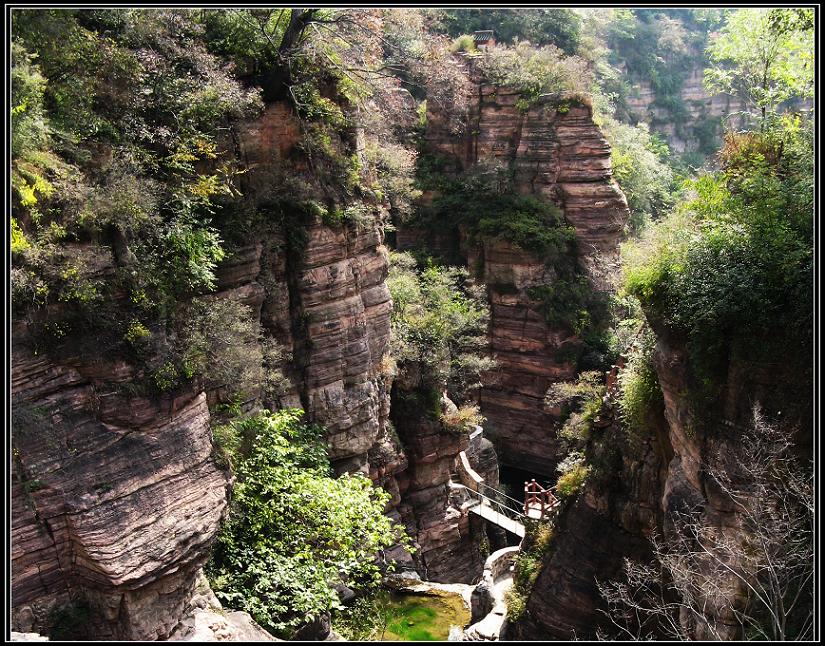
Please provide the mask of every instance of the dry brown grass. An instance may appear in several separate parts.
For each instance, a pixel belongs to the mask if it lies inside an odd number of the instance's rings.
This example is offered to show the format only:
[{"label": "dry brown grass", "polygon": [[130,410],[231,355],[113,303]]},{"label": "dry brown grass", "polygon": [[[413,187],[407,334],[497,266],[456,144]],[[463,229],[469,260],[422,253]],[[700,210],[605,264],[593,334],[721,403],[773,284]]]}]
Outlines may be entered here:
[{"label": "dry brown grass", "polygon": [[462,405],[453,411],[449,411],[442,413],[441,420],[444,425],[452,429],[459,430],[468,430],[472,427],[482,424],[486,419],[481,415],[478,405]]}]

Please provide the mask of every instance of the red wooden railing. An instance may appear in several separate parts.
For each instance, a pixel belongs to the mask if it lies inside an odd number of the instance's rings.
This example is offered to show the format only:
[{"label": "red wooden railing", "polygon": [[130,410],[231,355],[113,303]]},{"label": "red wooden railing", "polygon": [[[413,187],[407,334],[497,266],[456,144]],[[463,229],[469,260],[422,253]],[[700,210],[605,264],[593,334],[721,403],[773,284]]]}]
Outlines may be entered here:
[{"label": "red wooden railing", "polygon": [[544,518],[561,503],[552,493],[552,487],[545,489],[533,479],[529,482],[525,482],[524,497],[524,514],[529,517],[533,517],[528,513],[531,509],[540,511],[540,519]]}]

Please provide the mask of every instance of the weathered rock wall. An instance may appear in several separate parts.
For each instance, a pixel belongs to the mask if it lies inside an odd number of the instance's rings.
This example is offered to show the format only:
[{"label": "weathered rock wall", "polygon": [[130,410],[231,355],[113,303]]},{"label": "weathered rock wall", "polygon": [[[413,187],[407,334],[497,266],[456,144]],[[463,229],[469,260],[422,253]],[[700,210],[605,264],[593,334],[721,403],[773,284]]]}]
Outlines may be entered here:
[{"label": "weathered rock wall", "polygon": [[[684,114],[677,120],[669,109],[656,105],[656,95],[649,81],[642,79],[633,80],[630,94],[626,99],[627,107],[633,117],[650,125],[652,130],[666,135],[669,144],[676,153],[690,152],[698,150],[703,138],[721,139],[722,132],[721,123],[722,118],[745,110],[747,106],[740,98],[721,93],[711,95],[705,88],[703,82],[703,66],[695,66],[690,70],[679,92],[679,97],[684,106]],[[708,131],[697,133],[697,129]]]},{"label": "weathered rock wall", "polygon": [[193,388],[169,398],[151,400],[123,394],[121,387],[130,381],[129,366],[100,357],[80,356],[56,363],[27,351],[22,331],[15,338],[12,378],[15,415],[12,553],[14,625],[24,631],[49,621],[53,607],[70,602],[91,607],[92,635],[120,639],[152,639],[166,636],[178,621],[197,572],[204,563],[225,507],[226,474],[213,463],[206,394]]},{"label": "weathered rock wall", "polygon": [[[480,83],[470,114],[470,124],[464,137],[453,136],[436,113],[429,113],[426,151],[452,158],[457,172],[482,164],[497,164],[510,170],[515,191],[543,198],[562,208],[565,217],[576,230],[579,258],[595,290],[607,290],[617,270],[618,247],[629,212],[625,198],[613,180],[609,146],[592,119],[592,110],[586,97],[547,96],[524,112],[517,107],[517,92]],[[482,281],[487,285],[491,309],[490,343],[498,368],[485,376],[480,405],[488,423],[484,427],[494,442],[501,462],[552,476],[564,449],[555,439],[559,411],[547,410],[542,402],[550,384],[575,378],[576,368],[565,355],[580,342],[572,332],[549,326],[530,293],[531,288],[552,284],[559,277],[548,260],[500,239],[469,242],[466,235],[451,233],[447,222],[443,230],[431,233],[420,230],[400,230],[398,238],[401,248],[423,246],[444,251],[443,256],[463,257],[469,267],[480,271]],[[459,245],[449,252],[450,243]]]},{"label": "weathered rock wall", "polygon": [[448,429],[438,418],[436,412],[423,409],[421,399],[402,389],[404,384],[396,384],[393,397],[392,420],[409,461],[409,468],[396,475],[400,491],[400,503],[398,510],[417,549],[415,557],[419,571],[426,580],[441,582],[475,583],[481,575],[485,556],[480,547],[486,530],[483,521],[461,511],[460,506],[451,500],[450,477],[455,470],[455,462],[458,454],[469,447],[469,437],[466,432]]},{"label": "weathered rock wall", "polygon": [[651,424],[655,430],[647,437],[629,436],[615,420],[609,427],[596,430],[589,452],[594,472],[579,497],[564,507],[555,524],[553,541],[531,593],[524,617],[508,624],[506,639],[595,639],[596,628],[605,625],[605,604],[597,588],[597,582],[620,578],[624,558],[647,562],[651,555],[650,537],[655,530],[661,533],[663,516],[660,504],[666,483],[667,465],[672,454],[662,410],[653,412]]},{"label": "weathered rock wall", "polygon": [[[14,430],[13,593],[15,629],[48,631],[54,622],[52,609],[70,603],[90,609],[86,634],[101,638],[142,639],[166,638],[181,618],[225,510],[228,475],[212,459],[209,405],[223,401],[225,389],[220,385],[206,389],[197,380],[168,398],[129,395],[136,368],[92,348],[80,356],[34,355],[26,341],[26,330],[17,326],[13,359]],[[328,428],[329,455],[337,472],[362,470],[394,495],[387,513],[401,520],[401,496],[418,492],[408,515],[427,563],[446,581],[461,556],[459,527],[447,500],[448,464],[460,450],[453,437],[433,461],[427,439],[433,430],[439,443],[443,429],[417,428],[408,433],[415,458],[409,461],[388,423],[392,377],[385,357],[389,340],[391,301],[385,281],[388,264],[383,239],[383,206],[368,203],[373,217],[332,226],[302,213],[286,213],[282,221],[273,221],[257,239],[236,244],[217,272],[217,291],[208,298],[227,299],[250,306],[265,338],[270,336],[286,350],[280,368],[292,383],[277,399],[267,399],[261,391],[251,393],[247,406],[303,406],[310,418]],[[308,174],[294,150],[301,131],[296,117],[284,104],[273,104],[256,121],[241,128],[230,143],[249,168],[243,176],[243,191],[250,208],[265,208],[273,188],[290,172]],[[456,559],[435,555],[438,550],[452,550]],[[395,557],[410,559],[401,549]],[[288,235],[300,229],[304,236]]]}]

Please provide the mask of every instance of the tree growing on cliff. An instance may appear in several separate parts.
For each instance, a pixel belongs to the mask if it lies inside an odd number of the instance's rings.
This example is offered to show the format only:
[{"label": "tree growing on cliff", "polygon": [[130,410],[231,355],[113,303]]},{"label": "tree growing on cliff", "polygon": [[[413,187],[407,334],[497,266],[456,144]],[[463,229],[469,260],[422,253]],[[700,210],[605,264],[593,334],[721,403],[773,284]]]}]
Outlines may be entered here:
[{"label": "tree growing on cliff", "polygon": [[489,309],[482,288],[471,280],[466,270],[455,267],[443,267],[430,262],[421,270],[412,256],[407,253],[391,253],[389,274],[387,284],[393,297],[392,330],[392,355],[398,361],[401,372],[399,380],[411,389],[418,388],[433,392],[436,401],[445,389],[458,404],[472,401],[479,386],[479,374],[494,367],[494,361],[487,356],[486,331],[489,319]]},{"label": "tree growing on cliff", "polygon": [[814,91],[814,32],[813,9],[773,9],[739,9],[728,16],[724,26],[708,45],[707,54],[712,64],[705,72],[705,83],[710,92],[724,92],[740,96],[752,107],[759,111],[763,122],[769,114],[776,111],[779,105],[791,98],[811,99]]},{"label": "tree growing on cliff", "polygon": [[735,449],[707,470],[709,487],[715,487],[737,519],[736,527],[723,527],[710,521],[700,508],[673,512],[667,539],[653,538],[654,563],[648,565],[626,560],[623,581],[599,582],[599,590],[609,606],[607,616],[621,637],[633,639],[667,638],[678,639],[728,639],[734,636],[751,639],[804,640],[813,638],[813,587],[814,565],[813,540],[813,483],[810,465],[801,462],[787,434],[767,422],[756,407],[752,424]]}]

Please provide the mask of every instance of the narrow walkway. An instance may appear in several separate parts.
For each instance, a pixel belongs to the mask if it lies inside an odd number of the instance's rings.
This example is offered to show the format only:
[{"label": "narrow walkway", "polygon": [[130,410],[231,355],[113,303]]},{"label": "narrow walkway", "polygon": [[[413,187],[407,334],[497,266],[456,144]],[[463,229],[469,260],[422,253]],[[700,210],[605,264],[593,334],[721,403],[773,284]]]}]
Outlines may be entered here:
[{"label": "narrow walkway", "polygon": [[497,511],[486,501],[482,500],[477,504],[469,508],[470,512],[478,515],[504,529],[522,538],[525,536],[525,528],[523,524],[517,521],[512,519]]},{"label": "narrow walkway", "polygon": [[461,490],[469,499],[469,503],[463,507],[469,511],[521,538],[526,535],[524,521],[528,519],[539,520],[549,519],[559,507],[560,502],[552,493],[553,488],[544,489],[533,480],[525,483],[525,497],[524,502],[515,499],[491,487],[472,468],[464,451],[459,453],[456,465],[457,473],[450,475],[451,487]]},{"label": "narrow walkway", "polygon": [[513,582],[513,563],[519,552],[519,547],[508,547],[493,553],[487,559],[481,581],[475,590],[486,597],[486,602],[490,608],[488,613],[465,630],[464,635],[466,641],[499,641],[507,610],[505,597]]}]

